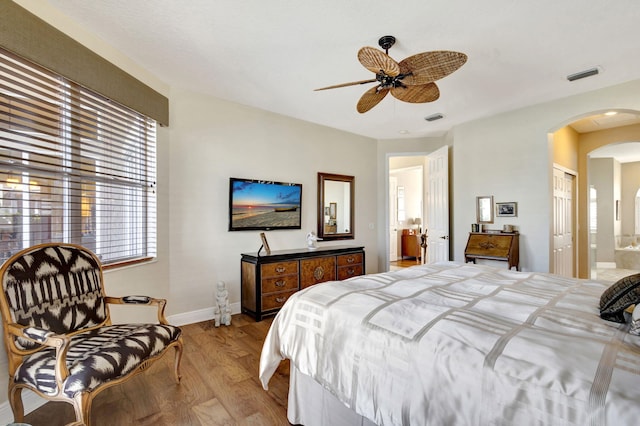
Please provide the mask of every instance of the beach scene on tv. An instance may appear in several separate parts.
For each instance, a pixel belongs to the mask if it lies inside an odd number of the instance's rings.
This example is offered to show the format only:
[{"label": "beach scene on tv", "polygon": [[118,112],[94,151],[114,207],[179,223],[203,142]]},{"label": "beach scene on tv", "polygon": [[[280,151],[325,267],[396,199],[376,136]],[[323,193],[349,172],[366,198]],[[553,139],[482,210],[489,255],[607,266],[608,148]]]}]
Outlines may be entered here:
[{"label": "beach scene on tv", "polygon": [[268,229],[283,228],[293,228],[300,227],[301,214],[300,210],[301,204],[301,185],[281,183],[271,183],[237,180],[231,180],[231,206],[232,210],[231,229],[254,228],[264,228]]}]

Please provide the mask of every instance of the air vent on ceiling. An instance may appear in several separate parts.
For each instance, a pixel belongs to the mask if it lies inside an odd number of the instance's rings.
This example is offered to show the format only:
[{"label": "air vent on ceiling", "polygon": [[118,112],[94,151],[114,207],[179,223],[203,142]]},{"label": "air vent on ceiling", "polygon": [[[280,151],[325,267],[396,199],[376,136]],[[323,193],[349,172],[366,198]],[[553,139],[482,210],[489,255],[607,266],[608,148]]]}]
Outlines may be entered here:
[{"label": "air vent on ceiling", "polygon": [[597,68],[593,68],[586,70],[566,76],[569,81],[573,81],[584,78],[599,74],[599,69]]},{"label": "air vent on ceiling", "polygon": [[425,117],[425,120],[431,122],[431,121],[435,121],[443,118],[444,117],[443,114],[439,113],[438,113]]}]

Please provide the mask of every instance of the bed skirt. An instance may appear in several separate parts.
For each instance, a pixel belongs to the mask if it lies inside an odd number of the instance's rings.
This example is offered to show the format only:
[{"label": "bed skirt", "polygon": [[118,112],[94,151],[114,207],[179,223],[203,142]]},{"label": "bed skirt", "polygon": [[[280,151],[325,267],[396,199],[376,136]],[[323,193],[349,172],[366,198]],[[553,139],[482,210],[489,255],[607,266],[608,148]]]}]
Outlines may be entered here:
[{"label": "bed skirt", "polygon": [[293,425],[316,426],[377,426],[372,421],[359,415],[342,403],[333,395],[310,377],[299,372],[292,364],[290,374],[290,381],[288,399],[288,419]]}]

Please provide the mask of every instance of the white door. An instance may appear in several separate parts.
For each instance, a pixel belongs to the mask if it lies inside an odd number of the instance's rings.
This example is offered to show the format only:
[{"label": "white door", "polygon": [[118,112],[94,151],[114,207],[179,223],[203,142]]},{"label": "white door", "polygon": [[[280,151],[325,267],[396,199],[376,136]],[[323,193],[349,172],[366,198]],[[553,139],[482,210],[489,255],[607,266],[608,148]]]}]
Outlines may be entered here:
[{"label": "white door", "polygon": [[426,208],[426,219],[425,230],[427,233],[427,258],[425,263],[430,263],[449,260],[449,208],[448,161],[448,146],[445,146],[428,155],[428,188]]},{"label": "white door", "polygon": [[573,232],[573,216],[574,212],[573,203],[573,189],[575,176],[561,169],[554,167],[553,172],[553,265],[552,272],[559,275],[569,277],[574,277],[574,255]]},{"label": "white door", "polygon": [[398,261],[398,248],[397,203],[397,178],[394,176],[389,176],[389,221],[388,225],[389,233],[389,262]]}]

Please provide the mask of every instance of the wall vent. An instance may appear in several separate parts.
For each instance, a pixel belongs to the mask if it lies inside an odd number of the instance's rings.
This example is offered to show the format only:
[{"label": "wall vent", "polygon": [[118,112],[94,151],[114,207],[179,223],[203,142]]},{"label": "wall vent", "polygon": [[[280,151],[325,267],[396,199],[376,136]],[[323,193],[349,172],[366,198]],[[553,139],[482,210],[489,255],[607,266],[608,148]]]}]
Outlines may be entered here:
[{"label": "wall vent", "polygon": [[585,70],[574,74],[568,75],[567,78],[569,81],[573,81],[584,78],[599,74],[599,69],[597,68],[593,68],[591,69]]},{"label": "wall vent", "polygon": [[425,120],[431,122],[431,121],[435,121],[443,118],[444,117],[443,114],[439,113],[438,113],[425,117]]}]

